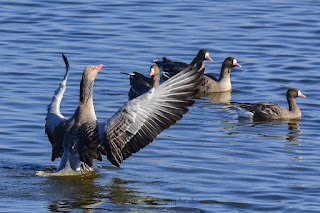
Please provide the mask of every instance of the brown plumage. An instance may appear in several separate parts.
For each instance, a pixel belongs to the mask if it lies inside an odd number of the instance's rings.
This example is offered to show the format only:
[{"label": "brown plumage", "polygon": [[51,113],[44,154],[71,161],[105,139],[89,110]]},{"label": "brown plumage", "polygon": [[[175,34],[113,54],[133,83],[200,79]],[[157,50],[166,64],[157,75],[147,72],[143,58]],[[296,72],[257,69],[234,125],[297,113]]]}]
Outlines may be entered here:
[{"label": "brown plumage", "polygon": [[189,99],[199,91],[195,90],[201,82],[203,74],[199,66],[195,68],[189,67],[185,69],[175,76],[157,87],[153,87],[146,93],[128,102],[113,115],[110,119],[105,122],[98,123],[95,113],[93,103],[93,87],[94,81],[102,65],[96,66],[89,66],[85,68],[80,85],[80,94],[78,107],[70,119],[66,119],[60,112],[60,104],[65,88],[66,76],[58,89],[49,106],[46,121],[46,132],[52,145],[52,160],[62,157],[58,172],[67,172],[73,170],[90,170],[95,159],[102,160],[102,155],[107,155],[108,160],[115,166],[120,166],[121,162],[153,141],[153,139],[165,129],[174,124],[184,116],[182,115],[188,112],[188,107],[195,102]]},{"label": "brown plumage", "polygon": [[203,79],[203,82],[199,89],[199,93],[202,94],[230,91],[232,89],[230,76],[231,70],[234,67],[241,67],[240,63],[239,65],[236,59],[232,57],[227,57],[224,61],[221,67],[220,75],[219,79],[218,79],[211,75],[207,74],[206,73]]},{"label": "brown plumage", "polygon": [[232,106],[237,112],[240,118],[241,117],[246,117],[256,119],[264,119],[268,120],[285,119],[299,119],[301,116],[301,112],[299,108],[296,103],[295,98],[300,97],[301,97],[305,98],[306,96],[301,93],[301,91],[296,88],[289,88],[286,95],[289,108],[289,109],[277,104],[267,102],[249,103],[241,103],[231,102]]}]

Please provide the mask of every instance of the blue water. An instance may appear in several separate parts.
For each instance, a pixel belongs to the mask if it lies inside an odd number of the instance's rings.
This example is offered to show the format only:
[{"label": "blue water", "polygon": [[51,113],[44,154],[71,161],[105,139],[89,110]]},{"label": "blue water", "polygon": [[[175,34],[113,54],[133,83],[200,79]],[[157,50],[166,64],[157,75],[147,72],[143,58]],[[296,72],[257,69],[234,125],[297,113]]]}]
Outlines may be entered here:
[{"label": "blue water", "polygon": [[[303,1],[281,1],[276,0],[262,1],[162,1],[83,1],[59,0],[43,1],[22,0],[2,2],[0,9],[0,65],[0,212],[240,212],[320,212],[319,190],[320,160],[319,128],[320,36],[320,2],[311,0]],[[60,161],[51,162],[51,146],[44,132],[46,109],[55,90],[63,77],[65,69],[60,52],[65,53],[69,60],[71,69],[61,111],[68,117],[74,112],[78,102],[79,83],[83,69],[88,65],[105,64],[97,77],[94,88],[94,102],[98,121],[106,120],[126,102],[129,89],[129,78],[119,73],[136,71],[147,74],[153,59],[165,56],[176,61],[190,62],[201,48],[207,48],[214,62],[206,62],[206,71],[218,76],[221,64],[227,56],[235,57],[243,67],[232,69],[232,92],[198,99],[182,120],[164,132],[151,144],[122,163],[121,168],[114,167],[106,160],[96,163],[93,175],[73,177],[43,177],[35,176],[36,171],[57,168]],[[307,96],[306,100],[298,97],[297,101],[303,115],[300,120],[287,122],[255,122],[238,118],[235,112],[220,102],[229,101],[251,102],[268,101],[287,106],[285,94],[289,87],[297,87]]]}]

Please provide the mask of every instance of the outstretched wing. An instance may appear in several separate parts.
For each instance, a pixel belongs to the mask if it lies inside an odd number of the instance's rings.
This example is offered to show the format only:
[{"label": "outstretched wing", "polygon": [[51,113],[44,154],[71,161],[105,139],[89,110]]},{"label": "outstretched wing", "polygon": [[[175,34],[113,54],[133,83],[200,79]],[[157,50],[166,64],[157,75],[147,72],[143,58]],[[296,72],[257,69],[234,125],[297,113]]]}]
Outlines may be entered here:
[{"label": "outstretched wing", "polygon": [[[60,128],[56,129],[56,127],[63,121],[67,119],[60,113],[60,104],[64,93],[66,89],[66,84],[69,73],[69,64],[67,59],[62,52],[62,56],[66,66],[66,72],[62,81],[57,89],[55,90],[54,95],[51,102],[48,106],[47,108],[47,112],[45,128],[45,132],[47,135],[51,143],[53,148],[52,152],[53,152],[52,160],[54,160],[54,156],[58,156],[60,152],[62,144],[54,139],[54,132],[60,132],[60,134],[63,134],[63,128]],[[53,154],[56,153],[55,155]]]},{"label": "outstretched wing", "polygon": [[203,76],[203,71],[198,71],[199,67],[195,68],[190,66],[172,78],[155,88],[150,89],[150,91],[127,103],[112,117],[107,122],[99,123],[99,132],[101,145],[104,146],[107,153],[107,157],[110,162],[116,166],[120,166],[120,163],[127,158],[147,145],[165,129],[176,123],[188,111],[187,107],[192,105],[194,101],[188,99],[192,97],[198,92],[196,88],[197,88],[201,81]]}]

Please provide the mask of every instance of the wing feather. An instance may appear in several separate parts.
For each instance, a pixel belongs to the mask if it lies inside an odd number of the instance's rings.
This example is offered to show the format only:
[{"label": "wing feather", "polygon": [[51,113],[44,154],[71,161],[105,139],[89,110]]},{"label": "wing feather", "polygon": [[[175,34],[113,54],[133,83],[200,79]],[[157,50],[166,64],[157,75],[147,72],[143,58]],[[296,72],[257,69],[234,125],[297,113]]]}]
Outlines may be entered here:
[{"label": "wing feather", "polygon": [[102,146],[106,147],[108,161],[119,167],[121,162],[147,145],[165,129],[174,124],[184,116],[182,115],[188,112],[188,108],[187,107],[192,105],[194,101],[189,99],[197,93],[197,87],[201,82],[203,75],[203,71],[198,70],[200,66],[196,68],[189,66],[172,78],[155,88],[153,88],[148,92],[132,100],[126,104],[113,116],[107,121],[99,124],[99,133]]},{"label": "wing feather", "polygon": [[56,157],[61,157],[62,153],[62,142],[55,137],[55,135],[58,135],[63,136],[63,128],[58,127],[62,122],[66,120],[66,118],[61,114],[60,110],[60,106],[62,98],[66,89],[67,77],[68,79],[69,71],[69,63],[67,59],[62,52],[62,56],[66,66],[66,72],[64,77],[58,88],[55,90],[54,95],[51,102],[48,106],[47,108],[47,112],[45,128],[45,132],[47,135],[49,140],[52,145],[52,162]]}]

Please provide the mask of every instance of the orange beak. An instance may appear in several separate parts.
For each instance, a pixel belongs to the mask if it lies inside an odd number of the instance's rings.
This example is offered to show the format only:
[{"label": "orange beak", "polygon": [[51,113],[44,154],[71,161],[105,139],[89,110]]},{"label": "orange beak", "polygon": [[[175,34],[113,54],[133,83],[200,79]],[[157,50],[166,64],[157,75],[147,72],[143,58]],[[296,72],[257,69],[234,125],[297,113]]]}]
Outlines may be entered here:
[{"label": "orange beak", "polygon": [[153,76],[155,73],[154,69],[152,68],[151,67],[149,76]]},{"label": "orange beak", "polygon": [[306,96],[301,93],[299,96],[300,97],[306,98]]},{"label": "orange beak", "polygon": [[206,58],[204,59],[211,61],[213,61],[211,57],[210,56],[206,56]]},{"label": "orange beak", "polygon": [[103,66],[103,64],[99,64],[101,65],[97,65],[96,68],[98,69],[98,73],[100,70]]},{"label": "orange beak", "polygon": [[233,67],[241,67],[241,65],[237,63],[233,64]]}]

